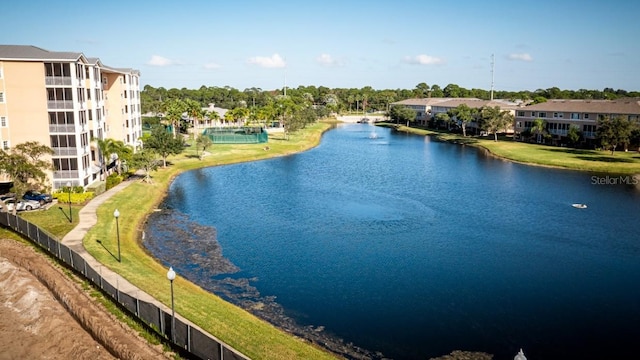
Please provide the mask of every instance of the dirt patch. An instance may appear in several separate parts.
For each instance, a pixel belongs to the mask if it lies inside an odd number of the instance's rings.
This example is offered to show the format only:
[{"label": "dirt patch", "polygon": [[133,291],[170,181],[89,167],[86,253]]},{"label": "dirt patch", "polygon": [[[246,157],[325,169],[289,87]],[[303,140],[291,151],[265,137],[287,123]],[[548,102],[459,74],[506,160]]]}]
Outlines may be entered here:
[{"label": "dirt patch", "polygon": [[10,240],[0,239],[0,347],[0,359],[25,359],[29,358],[52,359],[89,359],[93,360],[114,359],[166,359],[170,357],[163,352],[160,345],[156,346],[151,345],[134,331],[121,323],[101,305],[93,300],[77,283],[66,275],[45,256],[36,252],[32,247]]}]

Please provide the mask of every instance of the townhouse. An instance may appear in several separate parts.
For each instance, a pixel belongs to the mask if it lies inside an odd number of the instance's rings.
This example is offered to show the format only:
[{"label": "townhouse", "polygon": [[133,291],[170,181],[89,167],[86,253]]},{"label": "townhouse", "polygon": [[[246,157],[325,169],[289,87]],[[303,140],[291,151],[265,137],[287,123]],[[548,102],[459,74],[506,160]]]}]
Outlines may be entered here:
[{"label": "townhouse", "polygon": [[[392,103],[391,106],[403,106],[411,108],[416,111],[416,121],[421,125],[425,125],[439,113],[446,113],[462,104],[466,105],[470,108],[478,110],[485,106],[492,107],[498,106],[502,109],[514,114],[518,104],[517,103],[504,100],[485,100],[474,98],[424,98],[420,99],[409,99]],[[477,133],[478,127],[477,122],[468,123],[467,128]],[[512,132],[512,129],[506,129],[507,132]]]},{"label": "townhouse", "polygon": [[450,98],[413,98],[391,103],[390,106],[402,106],[407,107],[413,109],[416,113],[416,122],[420,125],[426,126],[428,122],[432,117],[432,107],[436,104],[446,101],[451,100]]},{"label": "townhouse", "polygon": [[[581,133],[585,143],[590,144],[595,143],[598,120],[604,117],[614,117],[618,116],[637,122],[640,118],[640,99],[628,99],[606,100],[552,100],[516,109],[514,128],[516,136],[531,130],[534,121],[541,118],[544,122],[546,131],[551,136],[550,143],[556,145],[566,144],[566,137],[571,126],[576,126]],[[538,142],[545,142],[544,138],[538,136]],[[521,135],[521,140],[525,140]]]},{"label": "townhouse", "polygon": [[0,146],[9,151],[12,146],[29,141],[35,141],[51,147],[55,153],[51,156],[52,168],[48,175],[50,187],[54,190],[70,184],[84,187],[102,178],[100,164],[104,161],[108,163],[114,159],[104,159],[92,140],[110,138],[135,147],[142,134],[140,103],[139,71],[133,69],[115,68],[104,65],[98,58],[90,58],[81,53],[50,51],[33,46],[21,45],[0,45]]}]

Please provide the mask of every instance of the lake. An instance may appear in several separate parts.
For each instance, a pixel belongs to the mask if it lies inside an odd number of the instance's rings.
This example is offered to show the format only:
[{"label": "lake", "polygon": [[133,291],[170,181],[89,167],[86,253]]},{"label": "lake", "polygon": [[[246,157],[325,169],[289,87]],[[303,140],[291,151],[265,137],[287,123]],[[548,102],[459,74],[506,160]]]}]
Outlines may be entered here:
[{"label": "lake", "polygon": [[[529,359],[587,359],[620,358],[635,354],[640,322],[640,192],[632,185],[639,177],[618,177],[529,166],[501,160],[475,148],[434,141],[427,137],[402,134],[365,124],[343,124],[325,134],[319,146],[304,153],[268,160],[202,169],[180,174],[171,185],[161,213],[153,213],[147,222],[145,247],[163,263],[203,287],[241,305],[248,297],[273,304],[283,317],[312,332],[321,332],[362,348],[395,359],[426,359],[447,354],[456,349],[492,353],[495,359],[512,359],[521,347]],[[587,203],[587,209],[572,208],[573,203]],[[225,260],[215,260],[215,251],[221,252]]]}]

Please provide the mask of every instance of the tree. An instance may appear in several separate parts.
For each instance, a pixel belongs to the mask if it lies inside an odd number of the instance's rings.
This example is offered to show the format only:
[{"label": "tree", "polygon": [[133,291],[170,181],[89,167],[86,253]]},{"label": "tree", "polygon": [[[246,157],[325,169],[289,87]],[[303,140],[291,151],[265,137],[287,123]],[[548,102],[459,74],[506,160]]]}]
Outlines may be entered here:
[{"label": "tree", "polygon": [[162,108],[166,118],[169,122],[172,127],[173,136],[176,137],[180,134],[180,130],[182,118],[183,113],[187,110],[186,105],[182,100],[178,99],[171,99],[165,102],[164,101]]},{"label": "tree", "polygon": [[603,147],[611,150],[611,155],[614,155],[615,150],[619,145],[623,145],[626,151],[630,142],[632,133],[636,126],[637,125],[630,120],[619,116],[612,117],[608,116],[603,116],[599,118],[596,133]]},{"label": "tree", "polygon": [[489,133],[494,134],[494,141],[498,141],[497,134],[498,132],[503,131],[510,125],[512,125],[514,121],[514,116],[509,111],[505,110],[501,110],[499,106],[493,107],[483,107],[480,113],[481,113],[482,122],[481,123],[481,128]]},{"label": "tree", "polygon": [[405,106],[392,106],[389,112],[389,116],[391,119],[396,121],[396,124],[402,123],[403,124],[415,121],[416,115],[415,110]]},{"label": "tree", "polygon": [[[202,134],[200,134],[196,139],[196,152],[198,155],[198,149],[202,147],[203,154],[206,150],[206,148],[212,144],[212,141],[209,136]],[[202,155],[200,155],[199,158],[202,159]]]},{"label": "tree", "polygon": [[145,144],[145,148],[153,149],[156,152],[163,158],[163,167],[166,167],[166,160],[169,155],[181,153],[184,149],[184,145],[182,139],[173,137],[163,126],[158,126],[153,128],[151,134]]},{"label": "tree", "polygon": [[220,121],[220,116],[218,112],[213,109],[212,110],[207,112],[206,115],[210,122],[217,122],[219,119]]},{"label": "tree", "polygon": [[578,126],[573,124],[571,124],[567,132],[567,139],[568,141],[571,146],[575,146],[578,142],[580,139],[582,134],[581,133]]},{"label": "tree", "polygon": [[134,168],[143,170],[145,174],[143,181],[149,183],[153,182],[151,180],[150,172],[157,170],[158,165],[156,158],[156,154],[151,148],[145,148],[133,154],[130,164]]},{"label": "tree", "polygon": [[190,99],[185,99],[185,107],[188,115],[193,121],[193,125],[197,132],[200,119],[204,118],[205,112],[202,108],[201,103],[197,101]]},{"label": "tree", "polygon": [[[46,170],[53,168],[50,161],[41,159],[47,155],[53,155],[53,150],[49,147],[34,141],[22,143],[17,145],[8,151],[0,149],[0,171],[13,180],[13,186],[12,190],[18,199],[22,198],[25,192],[31,188],[48,188],[45,184],[47,180]],[[14,207],[14,215],[18,209]],[[0,206],[5,206],[1,203]]]},{"label": "tree", "polygon": [[129,145],[125,145],[123,141],[108,138],[104,139],[95,139],[101,158],[101,170],[106,179],[107,167],[112,161],[115,161],[116,170],[119,175],[122,171],[122,164],[132,157],[133,150]]},{"label": "tree", "polygon": [[440,124],[445,124],[447,127],[448,129],[451,118],[448,113],[444,112],[439,112],[441,113],[437,113],[434,117],[438,128],[440,127]]},{"label": "tree", "polygon": [[455,108],[451,111],[453,115],[460,125],[462,129],[464,138],[466,136],[466,125],[474,119],[474,109],[471,109],[467,104],[461,104]]},{"label": "tree", "polygon": [[535,135],[536,137],[536,141],[541,144],[543,135],[546,131],[546,123],[543,119],[539,118],[536,118],[532,123],[531,130],[530,128],[531,133]]}]

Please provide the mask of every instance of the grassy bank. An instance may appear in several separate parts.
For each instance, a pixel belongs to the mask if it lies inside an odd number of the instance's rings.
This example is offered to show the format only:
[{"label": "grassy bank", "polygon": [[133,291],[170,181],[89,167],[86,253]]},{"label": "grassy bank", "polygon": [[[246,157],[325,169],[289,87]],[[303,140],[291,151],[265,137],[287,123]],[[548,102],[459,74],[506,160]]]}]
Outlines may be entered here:
[{"label": "grassy bank", "polygon": [[[170,183],[175,176],[185,171],[212,166],[264,159],[296,153],[312,148],[319,143],[323,132],[331,127],[331,123],[317,123],[285,139],[283,133],[270,136],[268,144],[223,144],[210,146],[201,161],[193,144],[182,154],[169,158],[170,165],[152,173],[152,185],[137,181],[115,195],[98,208],[98,222],[88,233],[84,240],[84,247],[99,261],[166,305],[170,306],[169,282],[166,278],[167,269],[146,253],[140,242],[141,234],[147,215],[153,211],[163,199]],[[229,303],[182,278],[178,275],[174,283],[175,306],[178,313],[237,350],[254,359],[336,359],[333,354],[281,330],[238,307]],[[45,211],[22,215],[61,238],[77,224],[77,212],[80,208],[73,207],[73,224],[69,223],[68,208],[59,209],[55,207]],[[116,225],[112,214],[117,207],[121,215],[119,220],[122,263],[117,262],[110,253],[117,253]]]},{"label": "grassy bank", "polygon": [[[517,142],[507,138],[501,138],[499,142],[494,141],[492,136],[479,138],[475,137],[464,137],[460,135],[437,131],[399,126],[397,131],[435,137],[438,140],[479,147],[487,150],[495,156],[513,161],[534,165],[601,173],[622,174],[640,174],[640,154],[636,152],[616,152],[614,156],[608,151],[575,149]],[[394,128],[396,125],[386,125]]]}]

